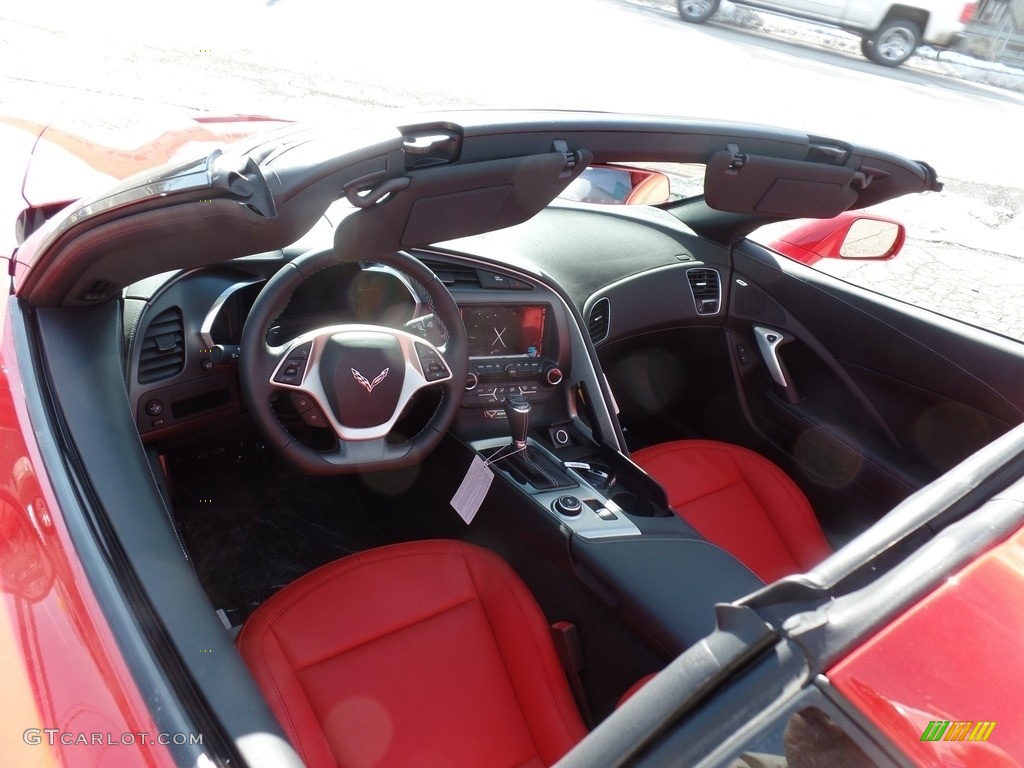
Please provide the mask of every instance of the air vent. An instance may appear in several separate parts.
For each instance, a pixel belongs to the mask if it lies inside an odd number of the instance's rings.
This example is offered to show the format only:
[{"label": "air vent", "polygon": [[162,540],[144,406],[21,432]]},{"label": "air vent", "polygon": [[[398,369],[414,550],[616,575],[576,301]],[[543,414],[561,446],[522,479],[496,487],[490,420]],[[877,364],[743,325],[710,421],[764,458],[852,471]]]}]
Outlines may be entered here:
[{"label": "air vent", "polygon": [[686,274],[693,297],[697,313],[701,315],[713,315],[718,313],[721,302],[721,289],[718,271],[711,269],[703,269],[698,268],[688,270]]},{"label": "air vent", "polygon": [[424,259],[423,263],[433,271],[447,288],[456,290],[463,288],[476,288],[525,291],[533,290],[532,286],[526,282],[501,273],[443,262]]},{"label": "air vent", "polygon": [[477,270],[444,263],[426,263],[447,288],[464,287],[480,288],[481,285]]},{"label": "air vent", "polygon": [[595,302],[590,311],[587,322],[589,336],[594,344],[599,343],[608,337],[610,329],[610,300],[606,297],[602,297]]},{"label": "air vent", "polygon": [[182,316],[179,308],[173,307],[159,314],[149,325],[143,338],[141,347],[138,380],[140,384],[146,384],[175,376],[184,369],[185,361],[184,334]]}]

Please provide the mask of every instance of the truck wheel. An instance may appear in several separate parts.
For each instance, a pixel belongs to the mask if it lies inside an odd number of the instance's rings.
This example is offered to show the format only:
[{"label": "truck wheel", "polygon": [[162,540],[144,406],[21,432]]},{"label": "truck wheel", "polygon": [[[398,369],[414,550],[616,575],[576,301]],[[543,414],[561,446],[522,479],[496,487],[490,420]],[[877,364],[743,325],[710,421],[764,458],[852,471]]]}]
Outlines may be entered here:
[{"label": "truck wheel", "polygon": [[883,24],[872,37],[870,41],[861,42],[864,55],[872,61],[884,66],[895,67],[905,62],[919,45],[921,37],[921,30],[917,23],[903,19],[891,19]]},{"label": "truck wheel", "polygon": [[870,51],[874,48],[874,40],[868,37],[862,37],[860,43],[860,50],[864,56],[870,59],[871,55]]},{"label": "truck wheel", "polygon": [[720,0],[677,0],[677,6],[679,14],[684,21],[691,23],[701,23],[713,16],[718,9]]}]

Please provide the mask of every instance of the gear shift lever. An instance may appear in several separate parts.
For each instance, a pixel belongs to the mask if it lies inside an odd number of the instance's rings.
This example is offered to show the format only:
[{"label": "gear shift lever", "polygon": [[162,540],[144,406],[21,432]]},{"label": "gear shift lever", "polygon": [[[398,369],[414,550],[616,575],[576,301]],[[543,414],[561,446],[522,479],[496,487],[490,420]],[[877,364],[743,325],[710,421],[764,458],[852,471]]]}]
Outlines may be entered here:
[{"label": "gear shift lever", "polygon": [[519,393],[506,396],[504,409],[510,426],[513,446],[518,450],[526,450],[526,440],[529,429],[530,414],[532,406],[525,396]]},{"label": "gear shift lever", "polygon": [[512,474],[537,489],[542,490],[572,486],[572,482],[564,473],[541,454],[533,454],[527,444],[530,421],[531,403],[522,393],[514,393],[507,396],[504,402],[504,410],[508,420],[511,433],[511,443],[503,450],[508,452],[502,459],[507,461],[507,467]]}]

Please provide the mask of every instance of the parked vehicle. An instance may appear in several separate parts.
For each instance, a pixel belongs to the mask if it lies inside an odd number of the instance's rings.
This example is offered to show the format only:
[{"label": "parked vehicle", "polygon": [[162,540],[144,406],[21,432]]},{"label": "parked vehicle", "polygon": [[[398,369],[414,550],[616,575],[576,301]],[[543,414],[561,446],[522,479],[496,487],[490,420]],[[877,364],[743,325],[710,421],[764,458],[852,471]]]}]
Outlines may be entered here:
[{"label": "parked vehicle", "polygon": [[[67,125],[3,120],[29,168],[8,181],[0,336],[0,672],[4,680],[4,765],[403,765],[1012,765],[1024,759],[1019,593],[1024,577],[1024,348],[1018,343],[852,286],[746,237],[766,224],[811,219],[830,222],[817,236],[807,223],[780,246],[826,258],[894,255],[910,222],[881,221],[871,206],[943,186],[931,166],[869,148],[789,130],[674,118],[581,113],[467,112],[333,125],[197,120],[176,126],[231,125],[232,141],[184,147],[171,129],[154,144],[133,135],[127,153],[106,129],[84,144]],[[629,176],[629,189],[664,189],[641,204],[601,205],[558,197],[591,167]],[[48,159],[109,174],[112,155],[144,165],[85,194],[79,176],[34,166]],[[179,148],[150,163],[143,149]]]},{"label": "parked vehicle", "polygon": [[[843,29],[861,38],[861,50],[868,59],[884,66],[896,67],[905,62],[920,45],[928,45],[941,48],[954,47],[961,39],[966,25],[974,15],[978,3],[959,0],[914,0],[909,3],[894,3],[884,0],[857,3],[835,2],[807,2],[803,0],[743,0],[737,4],[810,21],[827,24]],[[676,0],[680,18],[691,23],[701,23],[711,18],[719,9],[720,0]]]}]

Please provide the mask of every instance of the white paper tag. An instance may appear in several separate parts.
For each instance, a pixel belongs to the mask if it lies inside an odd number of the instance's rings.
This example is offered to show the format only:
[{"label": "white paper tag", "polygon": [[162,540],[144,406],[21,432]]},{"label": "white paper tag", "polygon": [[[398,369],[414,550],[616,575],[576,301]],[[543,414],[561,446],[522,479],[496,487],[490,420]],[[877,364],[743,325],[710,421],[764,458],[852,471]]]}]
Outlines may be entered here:
[{"label": "white paper tag", "polygon": [[467,524],[471,523],[478,511],[484,500],[493,480],[493,471],[488,467],[480,456],[476,455],[470,465],[466,475],[451,501],[451,505]]}]

